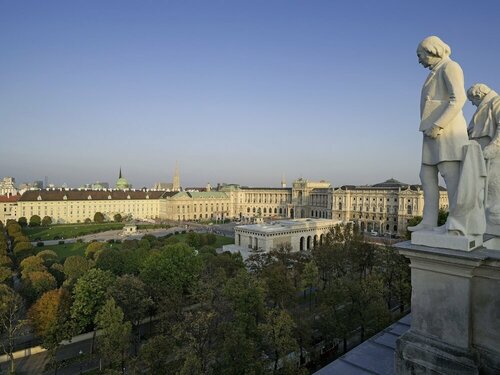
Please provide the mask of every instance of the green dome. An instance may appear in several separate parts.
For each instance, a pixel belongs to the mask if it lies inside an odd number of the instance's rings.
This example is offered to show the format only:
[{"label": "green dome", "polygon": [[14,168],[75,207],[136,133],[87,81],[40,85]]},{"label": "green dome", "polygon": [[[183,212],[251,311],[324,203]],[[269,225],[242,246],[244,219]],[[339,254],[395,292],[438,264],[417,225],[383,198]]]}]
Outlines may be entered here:
[{"label": "green dome", "polygon": [[130,184],[128,182],[122,175],[121,169],[120,167],[119,177],[116,183],[116,188],[118,189],[122,189],[122,190],[130,188]]},{"label": "green dome", "polygon": [[129,184],[127,180],[126,179],[122,177],[123,178],[119,178],[116,183],[116,188],[119,189],[127,189],[129,188]]}]

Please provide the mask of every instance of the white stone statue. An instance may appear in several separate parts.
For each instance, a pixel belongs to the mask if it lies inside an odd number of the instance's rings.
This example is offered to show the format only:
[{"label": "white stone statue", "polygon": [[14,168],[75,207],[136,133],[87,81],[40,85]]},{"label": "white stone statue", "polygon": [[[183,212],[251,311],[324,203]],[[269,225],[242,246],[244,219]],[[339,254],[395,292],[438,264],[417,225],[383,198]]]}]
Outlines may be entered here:
[{"label": "white stone statue", "polygon": [[420,176],[424,193],[424,202],[423,219],[421,223],[407,229],[414,231],[436,228],[438,219],[439,201],[438,172],[443,176],[448,193],[449,207],[450,214],[455,209],[460,173],[460,165],[463,155],[462,147],[468,143],[467,126],[462,110],[466,100],[463,73],[460,65],[450,59],[451,48],[435,35],[426,38],[418,45],[417,54],[419,63],[431,71],[424,84],[421,95],[421,120],[419,130],[423,132],[422,162]]},{"label": "white stone statue", "polygon": [[484,157],[487,161],[487,188],[485,202],[486,209],[487,233],[500,236],[500,96],[493,90],[484,84],[475,84],[466,92],[469,99],[477,108],[469,125],[469,134],[470,138],[478,142],[482,147]]}]

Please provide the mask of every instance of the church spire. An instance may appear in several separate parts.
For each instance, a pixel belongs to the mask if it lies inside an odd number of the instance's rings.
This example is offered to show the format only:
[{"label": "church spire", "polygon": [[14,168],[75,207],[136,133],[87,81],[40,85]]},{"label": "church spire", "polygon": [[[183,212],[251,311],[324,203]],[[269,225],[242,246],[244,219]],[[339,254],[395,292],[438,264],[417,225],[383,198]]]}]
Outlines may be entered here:
[{"label": "church spire", "polygon": [[173,180],[173,191],[180,191],[180,176],[178,163],[176,160],[176,165]]},{"label": "church spire", "polygon": [[286,188],[286,182],[284,174],[282,176],[281,182],[281,186],[282,188]]}]

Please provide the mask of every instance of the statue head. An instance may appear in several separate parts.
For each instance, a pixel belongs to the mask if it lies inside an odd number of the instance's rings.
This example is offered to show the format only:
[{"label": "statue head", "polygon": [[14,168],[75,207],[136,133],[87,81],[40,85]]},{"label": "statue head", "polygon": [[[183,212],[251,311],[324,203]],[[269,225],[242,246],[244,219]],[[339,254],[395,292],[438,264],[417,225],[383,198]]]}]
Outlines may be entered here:
[{"label": "statue head", "polygon": [[473,105],[477,106],[481,103],[484,98],[491,90],[487,85],[481,83],[477,83],[470,87],[467,91],[467,95],[468,99],[472,102]]},{"label": "statue head", "polygon": [[419,43],[417,50],[417,54],[419,61],[425,68],[429,68],[431,69],[444,58],[450,56],[451,52],[451,48],[438,37],[436,36],[429,36]]}]

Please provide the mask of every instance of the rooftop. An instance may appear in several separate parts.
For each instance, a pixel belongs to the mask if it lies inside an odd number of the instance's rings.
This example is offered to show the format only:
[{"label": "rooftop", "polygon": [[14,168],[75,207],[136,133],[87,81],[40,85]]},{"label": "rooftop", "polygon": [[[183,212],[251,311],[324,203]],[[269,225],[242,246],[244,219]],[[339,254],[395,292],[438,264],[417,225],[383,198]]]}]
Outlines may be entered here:
[{"label": "rooftop", "polygon": [[411,315],[409,314],[371,338],[359,345],[336,360],[319,370],[313,375],[335,375],[339,374],[346,375],[358,375],[371,374],[390,375],[394,374],[394,358],[397,339],[410,328]]},{"label": "rooftop", "polygon": [[20,197],[19,201],[57,201],[68,200],[72,201],[79,200],[97,200],[142,199],[159,199],[159,198],[169,194],[168,192],[158,191],[126,190],[128,191],[118,190],[88,190],[84,189],[68,190],[61,189],[59,190],[41,190],[27,191]]},{"label": "rooftop", "polygon": [[323,219],[316,219],[309,218],[305,219],[281,220],[269,223],[244,225],[236,226],[235,229],[246,230],[256,232],[264,233],[266,234],[298,229],[302,229],[313,228],[320,226],[327,225],[335,225],[339,223],[339,220]]}]

